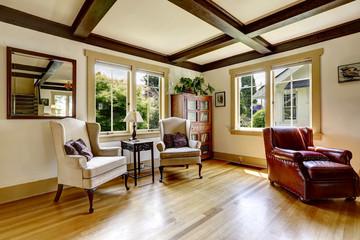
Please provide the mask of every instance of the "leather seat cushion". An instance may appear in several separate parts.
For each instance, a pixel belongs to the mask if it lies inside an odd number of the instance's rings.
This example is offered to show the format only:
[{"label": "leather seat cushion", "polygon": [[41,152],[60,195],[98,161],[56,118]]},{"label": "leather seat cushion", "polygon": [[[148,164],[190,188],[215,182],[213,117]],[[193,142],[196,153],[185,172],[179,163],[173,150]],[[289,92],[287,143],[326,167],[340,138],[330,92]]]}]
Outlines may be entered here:
[{"label": "leather seat cushion", "polygon": [[350,165],[342,164],[334,162],[328,161],[307,161],[303,162],[304,165],[307,169],[311,179],[314,180],[326,180],[353,179],[354,175],[354,171]]},{"label": "leather seat cushion", "polygon": [[107,172],[115,168],[120,167],[126,164],[126,157],[122,156],[116,156],[112,157],[104,156],[99,157],[97,156],[98,157],[94,157],[88,162],[87,163],[87,167],[83,171],[83,178],[92,178],[98,176]]},{"label": "leather seat cushion", "polygon": [[161,159],[170,158],[178,158],[191,157],[195,157],[200,156],[201,152],[199,149],[196,149],[188,147],[184,147],[182,148],[168,148],[161,152],[160,153],[160,157]]}]

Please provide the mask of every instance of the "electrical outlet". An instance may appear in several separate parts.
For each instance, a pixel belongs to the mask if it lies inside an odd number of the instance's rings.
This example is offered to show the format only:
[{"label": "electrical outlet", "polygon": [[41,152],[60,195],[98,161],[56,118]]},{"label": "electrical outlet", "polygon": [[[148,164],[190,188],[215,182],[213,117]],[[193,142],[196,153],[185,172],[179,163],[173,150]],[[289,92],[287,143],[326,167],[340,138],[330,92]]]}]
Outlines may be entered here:
[{"label": "electrical outlet", "polygon": [[242,161],[242,156],[239,156],[238,159],[241,164]]}]

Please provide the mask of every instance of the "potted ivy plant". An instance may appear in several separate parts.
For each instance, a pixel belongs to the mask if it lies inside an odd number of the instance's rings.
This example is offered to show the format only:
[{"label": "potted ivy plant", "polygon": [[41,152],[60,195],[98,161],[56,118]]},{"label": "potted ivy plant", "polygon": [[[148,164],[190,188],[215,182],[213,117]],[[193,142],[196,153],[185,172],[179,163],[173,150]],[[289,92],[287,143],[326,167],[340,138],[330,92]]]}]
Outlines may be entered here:
[{"label": "potted ivy plant", "polygon": [[175,94],[178,94],[183,92],[186,93],[193,93],[196,95],[208,95],[208,92],[212,93],[216,90],[209,84],[206,85],[203,77],[195,77],[194,79],[183,77],[181,77],[179,83],[174,86],[174,90]]}]

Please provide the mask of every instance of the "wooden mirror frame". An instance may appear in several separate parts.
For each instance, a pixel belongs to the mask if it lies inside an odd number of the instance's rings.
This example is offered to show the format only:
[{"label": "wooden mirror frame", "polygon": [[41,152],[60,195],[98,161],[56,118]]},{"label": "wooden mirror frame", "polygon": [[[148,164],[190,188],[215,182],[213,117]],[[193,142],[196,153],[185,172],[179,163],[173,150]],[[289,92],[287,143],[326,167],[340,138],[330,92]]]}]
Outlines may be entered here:
[{"label": "wooden mirror frame", "polygon": [[[7,119],[58,119],[65,118],[69,117],[76,118],[76,60],[61,57],[42,53],[35,52],[27,50],[10,47],[7,47]],[[13,116],[11,107],[12,101],[12,53],[14,52],[41,57],[59,60],[61,61],[70,62],[72,65],[72,116],[50,116],[52,115],[44,116]]]}]

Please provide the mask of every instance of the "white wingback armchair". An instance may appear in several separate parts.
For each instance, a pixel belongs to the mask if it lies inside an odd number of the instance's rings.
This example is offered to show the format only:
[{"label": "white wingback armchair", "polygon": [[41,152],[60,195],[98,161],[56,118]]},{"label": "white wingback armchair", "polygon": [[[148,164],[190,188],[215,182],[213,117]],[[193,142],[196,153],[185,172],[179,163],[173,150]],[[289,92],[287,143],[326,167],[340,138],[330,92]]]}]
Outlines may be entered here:
[{"label": "white wingback armchair", "polygon": [[[100,125],[97,123],[92,123],[70,118],[66,118],[58,121],[51,121],[50,123],[55,151],[57,160],[58,184],[58,189],[54,201],[57,202],[61,195],[64,184],[76,187],[83,188],[87,193],[90,205],[89,211],[91,214],[94,210],[93,205],[93,193],[98,186],[116,177],[123,175],[125,176],[125,186],[128,191],[129,187],[127,185],[128,174],[125,157],[119,155],[119,148],[115,147],[109,148],[101,148],[98,141],[100,129]],[[71,140],[75,141],[80,138],[83,140],[94,156],[88,163],[87,160],[83,155],[67,155],[64,146],[67,141]]]},{"label": "white wingback armchair", "polygon": [[[160,153],[160,164],[159,168],[160,172],[160,183],[163,179],[163,170],[165,166],[177,166],[182,165],[187,166],[190,164],[195,164],[199,165],[199,177],[202,178],[201,173],[202,166],[201,159],[200,155],[201,155],[200,147],[202,142],[191,140],[190,134],[191,128],[191,121],[175,117],[171,117],[166,119],[160,120],[160,135],[161,141],[157,143],[157,148]],[[185,135],[188,141],[188,147],[174,148],[166,148],[164,141],[164,134],[173,134],[178,132]]]}]

